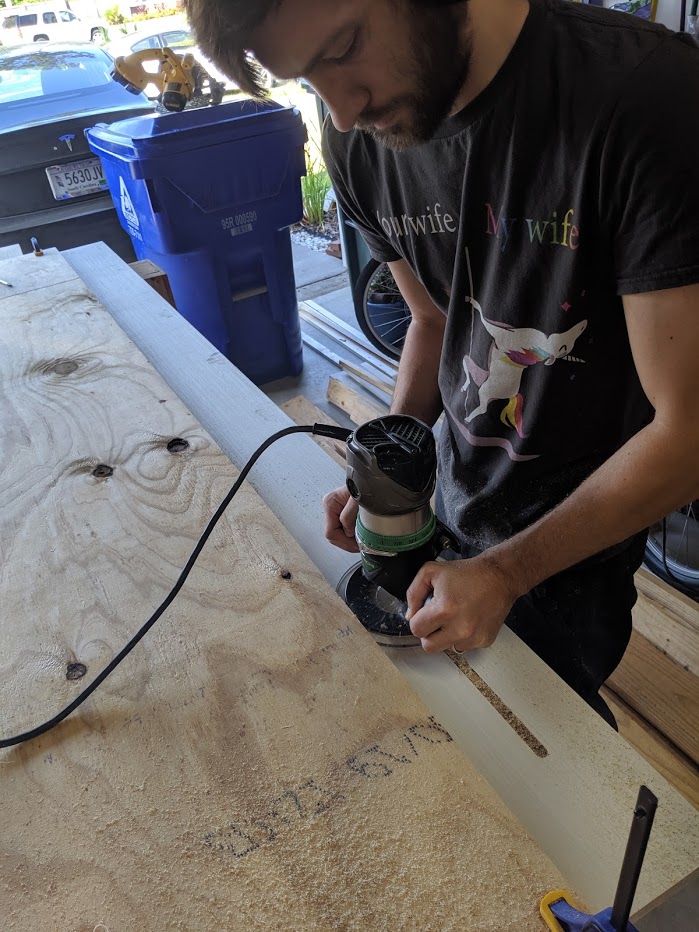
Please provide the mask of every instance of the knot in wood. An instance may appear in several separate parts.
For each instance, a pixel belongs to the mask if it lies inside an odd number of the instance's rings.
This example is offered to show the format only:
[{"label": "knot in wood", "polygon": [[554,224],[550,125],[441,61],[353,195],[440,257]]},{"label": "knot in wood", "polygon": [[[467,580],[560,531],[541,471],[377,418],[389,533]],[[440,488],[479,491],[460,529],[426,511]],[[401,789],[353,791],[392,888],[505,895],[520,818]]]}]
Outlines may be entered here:
[{"label": "knot in wood", "polygon": [[78,363],[72,360],[59,360],[51,367],[51,371],[59,375],[69,375],[76,371],[79,367]]},{"label": "knot in wood", "polygon": [[97,478],[107,478],[113,475],[114,471],[113,467],[105,464],[98,464],[92,471],[92,475]]}]

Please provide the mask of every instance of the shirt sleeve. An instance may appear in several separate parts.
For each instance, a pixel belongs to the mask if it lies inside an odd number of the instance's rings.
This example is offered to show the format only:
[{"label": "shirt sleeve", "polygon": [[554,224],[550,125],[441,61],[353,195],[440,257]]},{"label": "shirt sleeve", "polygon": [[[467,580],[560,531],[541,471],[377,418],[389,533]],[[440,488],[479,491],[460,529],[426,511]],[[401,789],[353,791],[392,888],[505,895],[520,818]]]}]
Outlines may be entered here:
[{"label": "shirt sleeve", "polygon": [[338,133],[328,115],[323,128],[322,147],[324,160],[330,177],[337,202],[346,219],[355,225],[365,240],[373,257],[379,262],[391,262],[402,258],[384,234],[378,222],[373,222],[369,212],[370,200],[368,196],[362,197],[362,189],[367,189],[372,166],[366,164],[366,154],[355,137],[355,133]]},{"label": "shirt sleeve", "polygon": [[672,33],[644,61],[628,80],[611,116],[600,166],[600,212],[604,228],[610,231],[617,290],[618,295],[642,293],[699,283],[699,118],[699,48]]}]

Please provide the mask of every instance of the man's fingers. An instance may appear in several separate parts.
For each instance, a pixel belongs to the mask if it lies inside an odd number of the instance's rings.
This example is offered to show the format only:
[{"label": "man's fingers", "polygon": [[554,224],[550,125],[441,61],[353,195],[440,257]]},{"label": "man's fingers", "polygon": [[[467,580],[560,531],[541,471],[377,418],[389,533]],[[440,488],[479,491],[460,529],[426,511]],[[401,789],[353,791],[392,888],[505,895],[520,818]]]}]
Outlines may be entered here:
[{"label": "man's fingers", "polygon": [[340,523],[346,535],[354,540],[355,538],[355,528],[358,511],[358,504],[354,499],[350,497],[340,514]]},{"label": "man's fingers", "polygon": [[327,494],[323,500],[325,520],[324,534],[327,540],[344,551],[356,553],[359,549],[354,536],[354,522],[356,518],[357,507],[346,487],[342,487]]},{"label": "man's fingers", "polygon": [[439,609],[432,601],[410,617],[409,622],[411,633],[416,637],[423,639],[430,637],[440,630],[442,624],[442,620]]},{"label": "man's fingers", "polygon": [[433,588],[432,581],[432,573],[437,564],[431,563],[425,563],[417,574],[407,591],[406,596],[408,607],[406,614],[406,620],[410,621],[415,614],[422,609],[428,596],[432,595]]}]

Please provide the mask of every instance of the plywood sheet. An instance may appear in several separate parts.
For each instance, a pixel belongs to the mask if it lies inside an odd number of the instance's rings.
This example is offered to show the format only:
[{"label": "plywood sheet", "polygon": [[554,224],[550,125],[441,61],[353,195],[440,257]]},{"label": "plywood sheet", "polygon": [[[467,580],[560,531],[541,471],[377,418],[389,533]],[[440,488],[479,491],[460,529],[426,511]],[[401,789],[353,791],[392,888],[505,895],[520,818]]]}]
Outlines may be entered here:
[{"label": "plywood sheet", "polygon": [[[536,906],[542,892],[564,881],[357,623],[262,501],[246,486],[208,544],[183,592],[146,639],[77,714],[40,740],[0,753],[0,877],[4,930],[287,929],[468,929],[472,932],[540,929]],[[27,270],[24,293],[0,300],[0,421],[3,433],[0,449],[0,606],[0,726],[3,736],[33,726],[64,706],[115,653],[167,593],[206,522],[236,474],[232,465],[75,276],[26,256],[12,270],[18,280]]]},{"label": "plywood sheet", "polygon": [[[539,759],[446,655],[425,655],[422,651],[386,649],[386,654],[463,751],[553,861],[571,877],[590,904],[600,910],[612,902],[639,783],[646,782],[661,799],[633,908],[645,909],[697,868],[699,853],[699,813],[510,631],[505,627],[491,649],[468,653],[468,663],[545,746],[548,756]],[[124,330],[220,446],[239,465],[244,464],[259,442],[292,422],[179,315],[102,243],[67,251],[67,259]],[[357,558],[324,542],[322,500],[317,491],[337,487],[343,480],[343,470],[310,439],[299,435],[287,439],[283,457],[266,460],[263,470],[251,472],[249,479],[333,587]],[[236,398],[235,408],[219,403],[221,398]]]}]

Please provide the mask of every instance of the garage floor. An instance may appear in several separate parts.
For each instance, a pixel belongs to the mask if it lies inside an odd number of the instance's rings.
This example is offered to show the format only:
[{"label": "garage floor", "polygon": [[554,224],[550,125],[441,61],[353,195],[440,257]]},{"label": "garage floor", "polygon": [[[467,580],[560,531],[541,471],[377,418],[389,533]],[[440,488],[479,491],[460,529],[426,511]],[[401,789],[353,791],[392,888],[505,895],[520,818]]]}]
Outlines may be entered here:
[{"label": "garage floor", "polygon": [[[294,243],[293,252],[298,300],[311,299],[358,330],[347,273],[340,260]],[[347,378],[335,365],[304,345],[304,369],[300,377],[282,379],[263,386],[262,390],[279,405],[298,395],[303,395],[343,426],[352,427],[351,423],[340,409],[328,404],[326,397],[328,381],[331,376],[343,379]],[[355,360],[349,352],[302,320],[302,330],[338,355]],[[363,389],[353,380],[347,379],[353,389],[361,393]]]}]

